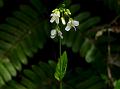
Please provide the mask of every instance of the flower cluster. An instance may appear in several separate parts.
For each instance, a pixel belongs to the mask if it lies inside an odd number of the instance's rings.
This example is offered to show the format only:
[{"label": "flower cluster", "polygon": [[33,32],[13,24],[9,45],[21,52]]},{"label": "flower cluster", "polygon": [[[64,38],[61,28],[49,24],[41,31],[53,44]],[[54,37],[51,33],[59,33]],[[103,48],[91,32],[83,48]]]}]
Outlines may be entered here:
[{"label": "flower cluster", "polygon": [[[66,25],[65,30],[68,31],[72,28],[74,28],[76,32],[76,26],[80,25],[79,24],[79,21],[73,20],[75,19],[70,18],[71,13],[69,9],[63,8],[58,8],[60,9],[56,8],[58,9],[54,9],[51,14],[50,16],[51,16],[50,22],[53,23],[54,21],[57,25],[55,29],[51,30],[51,36],[49,37],[54,38],[55,38],[58,33],[58,37],[59,35],[62,40],[63,38],[62,33],[59,28],[59,26],[58,26],[60,22],[60,17],[61,19],[61,21],[63,25]],[[67,22],[67,26],[66,23],[64,16],[64,15],[68,17],[69,19],[69,21]],[[62,16],[61,17],[61,15],[62,15]]]}]

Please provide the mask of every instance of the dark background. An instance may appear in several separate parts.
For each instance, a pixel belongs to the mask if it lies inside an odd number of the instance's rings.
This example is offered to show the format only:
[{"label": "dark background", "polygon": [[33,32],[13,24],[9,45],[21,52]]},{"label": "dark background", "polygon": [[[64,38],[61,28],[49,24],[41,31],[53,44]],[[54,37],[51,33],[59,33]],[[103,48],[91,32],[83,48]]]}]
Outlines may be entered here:
[{"label": "dark background", "polygon": [[[79,4],[81,9],[81,13],[83,11],[88,11],[90,12],[92,16],[97,16],[101,17],[101,21],[100,24],[104,24],[109,23],[114,19],[117,13],[113,10],[111,10],[106,6],[104,5],[103,0],[73,0],[72,3]],[[57,59],[59,56],[59,44],[55,43],[52,39],[48,39],[47,43],[45,45],[43,50],[39,50],[33,57],[33,59],[32,57],[30,62],[29,60],[29,64],[25,66],[26,67],[24,68],[29,67],[34,64],[38,63],[39,60],[47,62],[49,60],[47,60],[48,58],[57,61]],[[19,6],[22,4],[29,4],[30,6],[30,0],[4,0],[4,5],[1,9],[0,7],[0,24],[2,21],[2,23],[4,22],[6,17],[12,16],[12,12],[16,10],[18,10]],[[74,67],[79,66],[84,68],[88,68],[92,66],[91,65],[85,62],[84,58],[81,57],[79,53],[73,53],[71,49],[66,47],[67,46],[62,46],[62,51],[67,50],[68,55],[69,59],[69,65],[70,69],[73,68],[74,70]],[[42,0],[42,1],[46,8],[47,6],[48,13],[47,11],[45,17],[49,19],[50,14],[53,9],[56,8],[56,7],[59,3],[63,1],[64,0]],[[43,59],[38,59],[41,58]],[[114,35],[116,35],[115,33]]]}]

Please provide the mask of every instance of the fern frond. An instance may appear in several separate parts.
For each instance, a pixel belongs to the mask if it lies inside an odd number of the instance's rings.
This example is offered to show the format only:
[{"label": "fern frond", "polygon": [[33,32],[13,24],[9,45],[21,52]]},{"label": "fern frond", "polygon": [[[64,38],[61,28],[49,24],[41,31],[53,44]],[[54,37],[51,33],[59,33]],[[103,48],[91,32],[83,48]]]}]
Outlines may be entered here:
[{"label": "fern frond", "polygon": [[[21,80],[17,81],[13,80],[9,81],[8,84],[1,87],[3,89],[12,89],[10,88],[15,89],[36,89],[40,88],[45,89],[49,89],[51,88],[58,89],[57,80],[56,81],[53,74],[54,74],[55,67],[51,67],[54,65],[52,65],[53,63],[56,67],[56,63],[53,61],[51,61],[51,64],[49,64],[41,62],[37,65],[33,65],[32,68],[33,69],[28,69],[24,70],[24,72],[21,76]],[[103,81],[100,76],[98,76],[90,70],[85,71],[84,69],[84,72],[81,68],[77,68],[75,72],[73,73],[74,72],[69,72],[68,71],[67,76],[63,81],[63,89],[81,89],[79,88],[86,89],[103,89],[105,85]],[[52,75],[51,77],[48,75]],[[42,68],[43,67],[45,68]]]},{"label": "fern frond", "polygon": [[98,49],[96,48],[94,43],[89,38],[86,34],[88,30],[92,28],[100,22],[100,17],[90,17],[90,13],[88,12],[83,12],[73,17],[76,19],[80,22],[80,24],[77,29],[77,31],[75,31],[72,29],[71,31],[67,32],[64,31],[63,34],[64,39],[62,41],[62,45],[66,45],[67,47],[71,47],[74,53],[75,52],[80,52],[80,54],[83,58],[84,56],[86,60],[88,62],[92,62],[92,61],[97,59],[95,58],[101,57],[101,55]]},{"label": "fern frond", "polygon": [[[43,15],[43,12],[40,12],[40,13],[36,10],[27,5],[22,5],[21,4],[20,9],[21,10],[13,12],[13,16],[6,18],[6,22],[4,24],[0,24],[0,70],[1,68],[0,75],[1,79],[0,86],[1,86],[5,83],[3,82],[7,82],[12,79],[12,76],[16,76],[16,72],[21,70],[22,68],[22,64],[27,64],[28,60],[28,57],[32,57],[35,52],[40,48],[43,48],[44,44],[46,41],[46,37],[45,28],[43,24],[47,22],[40,17],[38,17]],[[38,7],[39,6],[43,11],[43,7],[44,8],[39,0],[33,0],[33,5]]]}]

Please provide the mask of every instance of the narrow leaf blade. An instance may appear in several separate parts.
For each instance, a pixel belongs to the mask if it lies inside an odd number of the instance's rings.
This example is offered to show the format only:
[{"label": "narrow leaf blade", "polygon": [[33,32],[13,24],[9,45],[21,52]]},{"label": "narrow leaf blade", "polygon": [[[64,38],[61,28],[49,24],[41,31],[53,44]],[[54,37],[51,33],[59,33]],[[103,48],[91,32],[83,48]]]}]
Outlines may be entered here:
[{"label": "narrow leaf blade", "polygon": [[60,58],[58,62],[56,67],[56,71],[54,75],[57,80],[60,81],[62,80],[65,75],[66,72],[68,59],[67,58],[67,53],[65,51]]}]

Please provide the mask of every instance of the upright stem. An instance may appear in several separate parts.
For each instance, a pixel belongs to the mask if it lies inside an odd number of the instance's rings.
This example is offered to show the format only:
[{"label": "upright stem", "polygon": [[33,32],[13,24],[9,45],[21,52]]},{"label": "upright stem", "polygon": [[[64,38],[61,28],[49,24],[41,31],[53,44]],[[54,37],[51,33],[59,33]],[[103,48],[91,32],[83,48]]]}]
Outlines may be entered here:
[{"label": "upright stem", "polygon": [[[59,48],[60,52],[60,58],[61,56],[61,37],[60,40],[60,50]],[[60,70],[62,70],[61,58],[60,60],[59,58],[60,62]],[[62,79],[60,82],[60,89],[62,89]]]},{"label": "upright stem", "polygon": [[62,79],[60,82],[60,89],[62,89]]},{"label": "upright stem", "polygon": [[60,45],[59,43],[60,49],[59,47],[60,53],[59,54],[61,58],[61,37],[60,39],[60,43],[59,41]]}]

